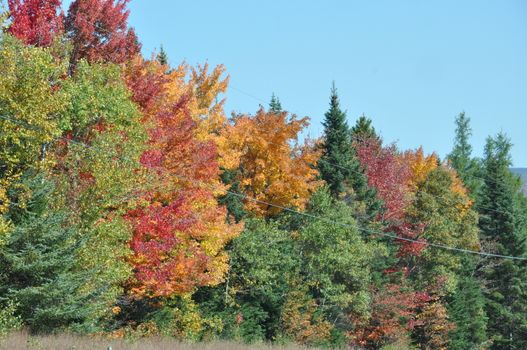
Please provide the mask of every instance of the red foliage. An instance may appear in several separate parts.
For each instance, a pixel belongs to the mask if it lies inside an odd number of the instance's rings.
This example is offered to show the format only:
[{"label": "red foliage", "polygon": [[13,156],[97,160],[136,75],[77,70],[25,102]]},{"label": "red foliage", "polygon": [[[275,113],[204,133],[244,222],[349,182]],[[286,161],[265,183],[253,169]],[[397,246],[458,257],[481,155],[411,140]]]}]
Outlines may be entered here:
[{"label": "red foliage", "polygon": [[127,27],[127,21],[130,12],[125,8],[129,0],[119,0],[114,3],[114,0],[75,0],[70,6],[65,24],[68,35],[72,38],[73,46],[72,62],[77,62],[79,59],[84,58],[91,62],[101,60],[116,63],[124,63],[137,55],[140,51],[140,45],[133,29]]},{"label": "red foliage", "polygon": [[163,68],[156,61],[146,61],[138,57],[128,64],[125,70],[125,81],[132,95],[132,100],[139,105],[143,112],[146,116],[154,114],[156,109],[162,102],[165,90],[165,85],[169,80]]},{"label": "red foliage", "polygon": [[400,284],[388,284],[381,290],[376,290],[371,293],[373,297],[371,318],[365,323],[359,321],[357,327],[351,335],[352,342],[358,345],[376,348],[384,344],[396,341],[401,338],[416,325],[416,317],[417,309],[429,300],[427,293],[418,293],[407,290]]},{"label": "red foliage", "polygon": [[190,188],[201,186],[195,182],[207,182],[212,178],[218,178],[220,174],[220,169],[217,162],[217,154],[216,145],[211,141],[201,141],[196,138],[194,132],[197,126],[189,114],[187,107],[189,101],[187,96],[183,96],[180,100],[169,109],[158,113],[157,118],[157,127],[151,131],[152,148],[143,155],[142,160],[143,164],[150,168],[168,172],[173,175],[177,175],[176,182],[183,183]]},{"label": "red foliage", "polygon": [[[226,225],[226,209],[219,206],[215,198],[220,172],[217,149],[214,142],[201,140],[196,137],[197,123],[192,119],[190,111],[190,99],[184,95],[172,105],[157,105],[156,96],[162,92],[154,89],[146,94],[135,93],[135,97],[143,109],[148,111],[146,123],[154,126],[150,131],[150,141],[149,148],[141,157],[142,164],[154,174],[157,174],[156,185],[160,185],[145,194],[144,199],[150,204],[129,213],[128,219],[133,225],[133,237],[130,245],[133,252],[132,262],[135,272],[135,279],[132,283],[132,294],[153,297],[179,295],[190,292],[198,286],[212,285],[220,282],[227,267],[227,256],[222,250],[223,246],[238,233],[239,227]],[[142,76],[129,81],[134,89],[142,86],[153,76]]]},{"label": "red foliage", "polygon": [[195,287],[210,284],[215,277],[209,271],[214,269],[215,261],[200,243],[206,228],[203,223],[208,221],[212,222],[219,218],[225,217],[224,209],[216,208],[203,213],[194,208],[195,202],[210,199],[212,193],[205,191],[180,191],[174,200],[167,205],[153,204],[143,209],[139,209],[129,213],[129,220],[134,224],[134,235],[131,245],[134,255],[133,259],[135,271],[135,277],[140,286],[140,293],[152,296],[167,296],[186,293],[192,291]]},{"label": "red foliage", "polygon": [[[401,223],[401,224],[390,227],[391,230],[395,231],[398,237],[403,238],[396,241],[400,244],[399,250],[397,255],[399,258],[413,256],[419,256],[426,247],[426,240],[421,236],[424,232],[425,226],[424,224],[412,224],[405,222]],[[405,239],[415,240],[416,242],[410,241]]]},{"label": "red foliage", "polygon": [[63,20],[64,16],[61,10],[61,0],[8,0],[9,11],[12,22],[9,31],[12,35],[23,41],[26,45],[45,46],[49,46],[55,37],[63,33]]},{"label": "red foliage", "polygon": [[365,169],[369,185],[377,190],[377,194],[384,202],[384,206],[385,210],[382,219],[391,223],[397,223],[403,219],[405,209],[409,203],[408,190],[407,184],[411,174],[410,170],[398,155],[395,146],[386,147],[382,147],[381,142],[373,138],[368,140],[364,140],[355,143],[358,158]]},{"label": "red foliage", "polygon": [[365,169],[369,185],[377,190],[377,194],[384,202],[384,211],[382,217],[378,218],[388,224],[387,230],[395,233],[399,237],[408,239],[417,240],[422,243],[413,242],[401,239],[396,241],[400,245],[398,257],[417,256],[426,248],[425,241],[421,236],[424,230],[424,225],[417,225],[406,222],[405,211],[411,202],[412,196],[410,185],[412,176],[412,170],[404,157],[398,154],[395,146],[383,147],[378,139],[373,138],[362,140],[354,143],[357,153],[357,155]]}]

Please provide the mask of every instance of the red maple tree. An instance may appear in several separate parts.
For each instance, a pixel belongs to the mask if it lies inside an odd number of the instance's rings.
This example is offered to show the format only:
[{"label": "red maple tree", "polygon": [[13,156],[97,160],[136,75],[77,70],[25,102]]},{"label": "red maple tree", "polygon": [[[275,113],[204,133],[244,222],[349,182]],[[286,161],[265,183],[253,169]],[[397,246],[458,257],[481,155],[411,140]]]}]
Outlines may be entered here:
[{"label": "red maple tree", "polygon": [[65,23],[66,30],[73,43],[72,63],[76,63],[80,58],[85,58],[91,62],[103,60],[104,61],[116,63],[124,63],[137,55],[140,51],[140,44],[133,28],[129,28],[127,22],[130,11],[125,8],[129,0],[119,0],[115,2],[112,0],[75,0],[70,6]]},{"label": "red maple tree", "polygon": [[61,10],[61,0],[8,0],[8,5],[10,14],[11,22],[9,29],[9,33],[21,40],[27,45],[44,46],[49,46],[55,37],[63,33],[63,20],[64,16]]}]

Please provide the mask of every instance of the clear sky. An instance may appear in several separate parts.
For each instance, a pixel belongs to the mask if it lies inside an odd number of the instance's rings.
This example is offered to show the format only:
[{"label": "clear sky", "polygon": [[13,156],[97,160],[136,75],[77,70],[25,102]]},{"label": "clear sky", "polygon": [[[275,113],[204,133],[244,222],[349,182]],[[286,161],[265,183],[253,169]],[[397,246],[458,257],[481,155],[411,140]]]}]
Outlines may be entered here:
[{"label": "clear sky", "polygon": [[227,95],[227,111],[255,112],[260,104],[267,104],[273,91],[278,95],[285,110],[312,117],[311,136],[320,136],[323,115],[327,108],[331,81],[335,79],[343,108],[347,110],[350,125],[363,113],[372,118],[376,128],[388,142],[395,141],[403,148],[415,148],[422,144],[427,152],[436,151],[443,157],[451,149],[454,132],[453,118],[463,109],[471,119],[474,135],[472,140],[476,155],[481,155],[486,136],[502,130],[512,137],[514,166],[527,167],[527,1],[523,0],[360,1],[312,0],[219,1],[133,0],[130,4],[131,11],[130,24],[135,27],[147,56],[163,43],[173,65],[185,60],[191,64],[206,62],[225,65],[231,78],[231,87]]}]

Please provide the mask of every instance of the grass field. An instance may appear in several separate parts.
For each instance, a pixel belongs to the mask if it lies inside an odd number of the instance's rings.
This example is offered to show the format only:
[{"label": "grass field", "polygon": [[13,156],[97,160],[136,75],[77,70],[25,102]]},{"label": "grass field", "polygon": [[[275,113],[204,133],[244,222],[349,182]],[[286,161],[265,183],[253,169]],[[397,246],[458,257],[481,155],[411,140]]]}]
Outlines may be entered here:
[{"label": "grass field", "polygon": [[227,342],[188,344],[178,342],[172,339],[155,338],[143,339],[133,343],[122,340],[107,340],[67,335],[36,337],[30,336],[26,333],[15,333],[5,338],[0,338],[0,350],[24,350],[28,349],[47,350],[106,350],[110,347],[114,350],[163,350],[167,349],[174,350],[245,350],[297,350],[308,349],[296,345],[278,346],[274,346],[262,344],[252,345],[245,345]]}]

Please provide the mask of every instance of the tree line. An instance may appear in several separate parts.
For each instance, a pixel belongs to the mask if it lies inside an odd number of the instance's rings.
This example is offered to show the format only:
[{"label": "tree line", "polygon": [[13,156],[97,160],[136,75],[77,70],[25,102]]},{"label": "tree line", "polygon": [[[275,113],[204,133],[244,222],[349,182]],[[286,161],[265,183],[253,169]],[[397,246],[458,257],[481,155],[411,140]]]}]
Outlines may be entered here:
[{"label": "tree line", "polygon": [[34,333],[72,332],[113,337],[167,336],[194,341],[225,339],[247,342],[293,342],[318,347],[366,349],[527,349],[527,200],[521,191],[521,180],[510,172],[512,143],[503,132],[487,139],[483,158],[472,156],[470,119],[462,112],[456,119],[454,147],[445,159],[421,149],[405,150],[383,140],[368,117],[362,115],[350,126],[333,84],[321,138],[299,141],[310,120],[284,111],[277,96],[254,113],[226,115],[223,96],[229,87],[224,67],[171,65],[164,49],[150,59],[141,56],[139,39],[128,25],[127,0],[74,0],[65,14],[60,0],[8,0],[8,10],[0,19],[0,247],[0,335],[23,327]]}]

